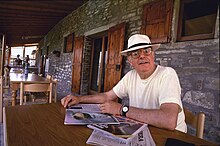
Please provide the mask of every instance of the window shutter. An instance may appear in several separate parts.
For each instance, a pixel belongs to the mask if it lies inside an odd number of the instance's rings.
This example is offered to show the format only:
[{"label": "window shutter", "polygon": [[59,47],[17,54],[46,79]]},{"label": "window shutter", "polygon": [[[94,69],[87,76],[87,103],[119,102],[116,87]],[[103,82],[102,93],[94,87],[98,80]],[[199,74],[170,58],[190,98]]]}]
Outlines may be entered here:
[{"label": "window shutter", "polygon": [[72,72],[72,91],[76,93],[80,94],[80,89],[81,77],[81,73],[82,59],[83,51],[84,41],[84,37],[76,37],[74,40],[74,44],[73,55]]},{"label": "window shutter", "polygon": [[72,52],[73,48],[73,37],[74,35],[73,34],[69,34],[66,39],[67,39],[66,42],[66,48],[65,52],[68,53]]},{"label": "window shutter", "polygon": [[151,42],[154,43],[166,43],[170,41],[171,23],[173,7],[173,0],[160,0],[158,1],[152,2],[145,5],[143,9],[143,17],[142,24],[141,33],[144,34],[148,35],[151,39]]}]

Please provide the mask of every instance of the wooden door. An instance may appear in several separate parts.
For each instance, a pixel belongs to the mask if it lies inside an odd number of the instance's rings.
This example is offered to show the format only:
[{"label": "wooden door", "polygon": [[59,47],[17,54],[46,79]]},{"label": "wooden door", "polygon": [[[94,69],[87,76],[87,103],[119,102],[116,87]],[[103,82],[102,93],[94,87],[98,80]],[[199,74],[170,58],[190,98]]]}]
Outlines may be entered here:
[{"label": "wooden door", "polygon": [[122,57],[120,54],[124,47],[125,23],[123,23],[118,25],[117,25],[109,29],[108,36],[108,46],[107,53],[108,51],[107,57],[107,61],[106,63],[105,74],[104,91],[107,91],[113,88],[118,82],[121,78],[122,64]]},{"label": "wooden door", "polygon": [[73,58],[72,65],[72,91],[76,93],[80,94],[80,90],[81,74],[82,58],[83,49],[84,43],[84,37],[76,37],[74,40]]}]

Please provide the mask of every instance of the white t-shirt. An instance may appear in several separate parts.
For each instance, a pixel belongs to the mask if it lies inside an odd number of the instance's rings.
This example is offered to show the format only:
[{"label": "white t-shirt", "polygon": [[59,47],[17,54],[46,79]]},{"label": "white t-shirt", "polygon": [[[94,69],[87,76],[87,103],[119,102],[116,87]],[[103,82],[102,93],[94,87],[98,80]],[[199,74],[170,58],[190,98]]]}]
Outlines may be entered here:
[{"label": "white t-shirt", "polygon": [[177,125],[176,130],[178,130],[186,133],[187,129],[185,121],[185,116],[182,109],[181,94],[181,89],[178,77],[174,69],[173,69],[169,67],[164,67],[159,65],[158,64],[156,69],[152,75],[146,79],[141,79],[137,72],[134,70],[129,71],[118,83],[113,89],[116,95],[120,98],[128,97],[130,106],[146,109],[159,109],[162,103],[175,103],[179,105],[180,107],[180,111],[178,115]]}]

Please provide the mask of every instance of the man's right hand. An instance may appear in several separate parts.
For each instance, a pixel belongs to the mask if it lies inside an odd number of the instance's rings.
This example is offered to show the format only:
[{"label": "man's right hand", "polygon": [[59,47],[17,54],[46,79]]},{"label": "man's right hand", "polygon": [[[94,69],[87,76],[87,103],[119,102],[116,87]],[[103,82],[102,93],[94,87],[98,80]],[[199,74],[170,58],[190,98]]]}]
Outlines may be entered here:
[{"label": "man's right hand", "polygon": [[65,108],[72,105],[78,104],[80,101],[79,102],[79,97],[72,95],[69,95],[65,96],[65,97],[61,99],[61,103]]}]

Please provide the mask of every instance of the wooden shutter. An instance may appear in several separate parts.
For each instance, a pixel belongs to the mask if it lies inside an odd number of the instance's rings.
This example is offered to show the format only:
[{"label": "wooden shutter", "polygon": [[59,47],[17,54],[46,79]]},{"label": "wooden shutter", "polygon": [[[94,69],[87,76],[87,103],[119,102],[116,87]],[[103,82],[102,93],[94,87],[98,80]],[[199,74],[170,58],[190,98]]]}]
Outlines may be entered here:
[{"label": "wooden shutter", "polygon": [[122,57],[120,54],[124,47],[125,23],[121,23],[123,24],[116,25],[116,26],[109,29],[108,36],[108,46],[107,53],[108,51],[107,57],[107,61],[106,63],[105,74],[104,91],[107,91],[113,88],[118,82],[121,78],[122,62]]},{"label": "wooden shutter", "polygon": [[66,38],[66,44],[65,53],[68,53],[73,51],[73,45],[74,35],[73,34],[69,34]]},{"label": "wooden shutter", "polygon": [[143,22],[141,30],[141,33],[144,34],[148,35],[151,39],[151,42],[154,43],[165,43],[170,41],[171,29],[171,23],[173,7],[173,0],[158,0],[160,1],[155,1],[147,4],[144,6],[143,13],[143,18],[142,22]]},{"label": "wooden shutter", "polygon": [[82,58],[83,49],[84,43],[84,37],[76,37],[74,40],[73,58],[72,67],[72,91],[76,93],[80,94],[80,88],[81,74]]}]

